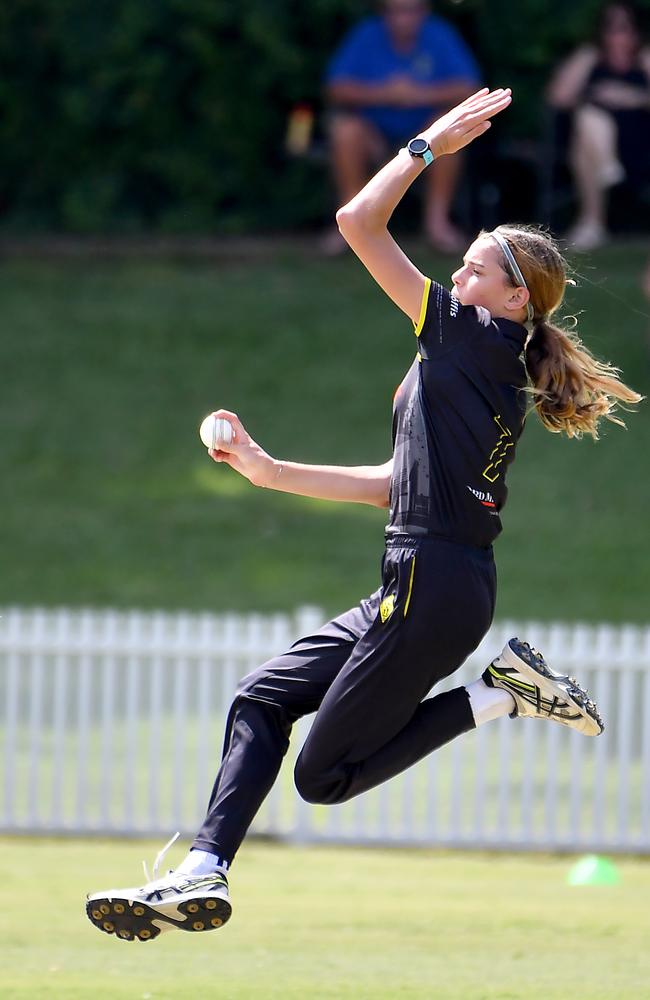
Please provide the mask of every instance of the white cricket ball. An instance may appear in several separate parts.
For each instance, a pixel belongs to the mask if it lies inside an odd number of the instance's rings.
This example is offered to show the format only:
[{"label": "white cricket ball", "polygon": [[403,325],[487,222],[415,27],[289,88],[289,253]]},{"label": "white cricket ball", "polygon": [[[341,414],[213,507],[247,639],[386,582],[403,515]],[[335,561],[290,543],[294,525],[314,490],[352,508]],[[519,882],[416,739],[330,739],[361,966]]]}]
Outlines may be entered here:
[{"label": "white cricket ball", "polygon": [[210,413],[202,422],[200,426],[199,433],[201,439],[206,448],[213,450],[218,449],[219,444],[231,444],[233,437],[233,428],[231,423],[225,418],[219,418]]}]

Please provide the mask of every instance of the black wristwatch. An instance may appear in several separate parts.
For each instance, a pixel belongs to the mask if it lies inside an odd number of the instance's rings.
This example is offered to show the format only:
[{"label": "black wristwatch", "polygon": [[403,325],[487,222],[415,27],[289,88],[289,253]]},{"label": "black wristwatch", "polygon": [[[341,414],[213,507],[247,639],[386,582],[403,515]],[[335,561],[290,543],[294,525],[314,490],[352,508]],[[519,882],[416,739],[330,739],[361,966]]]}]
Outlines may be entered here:
[{"label": "black wristwatch", "polygon": [[423,138],[417,137],[412,139],[408,142],[407,147],[408,151],[412,157],[423,159],[426,166],[428,166],[435,158],[429,147],[428,142]]}]

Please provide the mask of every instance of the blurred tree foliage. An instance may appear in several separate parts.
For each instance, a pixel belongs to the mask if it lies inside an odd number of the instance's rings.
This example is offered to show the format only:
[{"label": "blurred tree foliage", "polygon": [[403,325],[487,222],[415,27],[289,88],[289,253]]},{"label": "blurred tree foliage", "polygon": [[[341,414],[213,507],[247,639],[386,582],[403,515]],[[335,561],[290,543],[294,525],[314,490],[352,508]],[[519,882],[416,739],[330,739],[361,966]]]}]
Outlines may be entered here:
[{"label": "blurred tree foliage", "polygon": [[[289,110],[301,101],[322,109],[321,80],[327,58],[349,25],[375,7],[367,0],[204,0],[6,0],[0,6],[0,220],[5,229],[45,228],[81,232],[158,230],[231,232],[244,229],[290,227],[319,220],[328,201],[326,170],[314,158],[290,159],[283,150]],[[534,136],[538,128],[541,89],[557,59],[588,34],[599,1],[524,0],[513,6],[511,0],[438,0],[436,11],[456,23],[476,52],[488,82],[517,86],[518,103],[502,127],[521,136]]]}]

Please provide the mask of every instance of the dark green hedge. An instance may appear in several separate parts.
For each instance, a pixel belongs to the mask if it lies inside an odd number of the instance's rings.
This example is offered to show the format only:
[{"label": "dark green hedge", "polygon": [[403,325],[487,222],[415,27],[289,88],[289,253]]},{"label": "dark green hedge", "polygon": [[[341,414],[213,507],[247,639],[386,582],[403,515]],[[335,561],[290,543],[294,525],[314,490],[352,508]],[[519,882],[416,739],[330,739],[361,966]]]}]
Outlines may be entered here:
[{"label": "dark green hedge", "polygon": [[[328,55],[349,24],[374,7],[361,0],[126,0],[6,0],[0,7],[0,224],[6,229],[46,228],[82,232],[157,230],[168,231],[227,231],[294,226],[319,220],[329,205],[326,170],[312,159],[293,160],[285,156],[283,143],[288,113],[294,103],[307,100],[319,108],[321,74]],[[437,2],[436,9],[459,25],[477,53],[489,82],[514,84],[520,95],[517,108],[503,126],[521,135],[536,133],[540,88],[556,60],[586,33],[598,3],[591,1],[526,0],[513,5],[512,0]]]}]

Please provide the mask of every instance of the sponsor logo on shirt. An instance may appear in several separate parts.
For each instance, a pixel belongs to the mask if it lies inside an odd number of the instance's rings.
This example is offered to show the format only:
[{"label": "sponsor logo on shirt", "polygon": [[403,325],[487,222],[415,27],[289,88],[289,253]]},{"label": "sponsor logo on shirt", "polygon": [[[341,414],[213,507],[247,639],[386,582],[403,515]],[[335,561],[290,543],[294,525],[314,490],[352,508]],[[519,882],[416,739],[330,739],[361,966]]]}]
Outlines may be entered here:
[{"label": "sponsor logo on shirt", "polygon": [[483,506],[490,508],[496,508],[496,503],[491,493],[475,489],[471,486],[467,485],[467,489],[478,499]]}]

